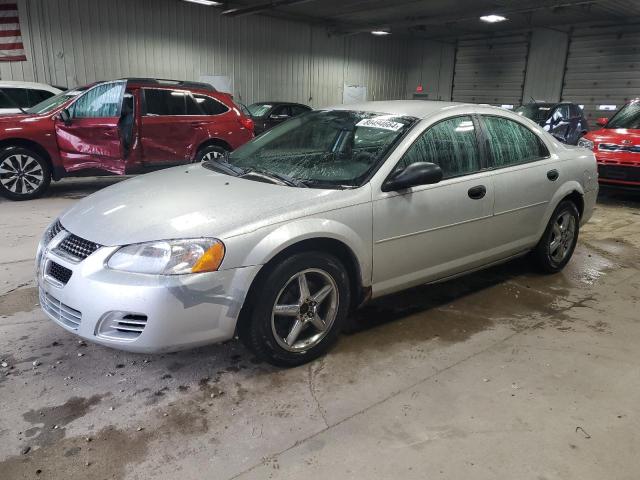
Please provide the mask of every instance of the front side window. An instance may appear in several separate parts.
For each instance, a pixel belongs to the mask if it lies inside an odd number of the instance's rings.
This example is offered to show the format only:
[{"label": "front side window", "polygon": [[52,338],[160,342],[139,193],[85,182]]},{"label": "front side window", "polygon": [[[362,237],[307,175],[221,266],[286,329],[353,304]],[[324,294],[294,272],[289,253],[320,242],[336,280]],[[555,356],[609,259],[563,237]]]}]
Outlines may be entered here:
[{"label": "front side window", "polygon": [[626,105],[617,112],[609,121],[604,128],[611,129],[616,129],[620,128],[631,129],[640,129],[640,102],[633,102]]},{"label": "front side window", "polygon": [[415,118],[367,112],[340,110],[327,111],[315,111],[292,119],[279,125],[232,152],[228,157],[228,163],[241,170],[269,172],[287,176],[313,186],[324,188],[338,188],[361,185],[371,171],[379,165],[389,150],[411,125],[415,123]]},{"label": "front side window", "polygon": [[531,104],[527,104],[517,108],[515,111],[515,113],[530,119],[537,123],[541,123],[545,121],[549,116],[552,108],[552,104],[543,104],[533,103]]},{"label": "front side window", "polygon": [[482,116],[488,139],[489,147],[494,167],[503,167],[525,163],[548,157],[549,153],[545,145],[536,134],[529,129],[517,122],[506,118],[494,116]]},{"label": "front side window", "polygon": [[418,162],[427,162],[439,165],[443,172],[443,178],[450,178],[472,173],[480,170],[480,154],[474,124],[470,116],[459,116],[442,121],[428,128],[409,148],[396,168],[396,171],[406,168],[410,164]]},{"label": "front side window", "polygon": [[187,97],[190,97],[189,92],[177,90],[161,89],[144,89],[145,107],[145,115],[150,116],[182,116],[188,114],[187,107]]},{"label": "front side window", "polygon": [[33,106],[55,95],[54,93],[46,90],[37,90],[29,90],[28,95],[29,93],[29,106]]},{"label": "front side window", "polygon": [[193,97],[196,103],[199,107],[201,111],[199,114],[210,115],[218,115],[227,112],[228,108],[220,102],[208,96],[200,94],[194,94]]},{"label": "front side window", "polygon": [[297,105],[292,105],[291,108],[291,112],[293,116],[301,115],[302,114],[308,112],[310,109],[306,107]]},{"label": "front side window", "polygon": [[69,113],[72,118],[99,118],[118,117],[120,114],[122,99],[124,94],[126,82],[110,82],[95,86],[78,98],[69,108]]},{"label": "front side window", "polygon": [[560,105],[555,109],[552,117],[554,122],[558,122],[569,119],[570,116],[569,111],[569,106],[567,105]]}]

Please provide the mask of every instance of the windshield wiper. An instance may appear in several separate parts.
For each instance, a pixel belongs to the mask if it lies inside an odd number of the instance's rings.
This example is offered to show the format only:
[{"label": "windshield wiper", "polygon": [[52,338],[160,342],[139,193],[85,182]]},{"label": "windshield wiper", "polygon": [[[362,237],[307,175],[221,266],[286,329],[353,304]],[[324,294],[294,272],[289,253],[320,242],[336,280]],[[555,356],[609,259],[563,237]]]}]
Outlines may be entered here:
[{"label": "windshield wiper", "polygon": [[274,172],[255,169],[249,168],[240,176],[243,177],[248,175],[252,175],[260,176],[277,180],[289,186],[299,187],[303,188],[307,188],[307,186],[304,182],[284,174]]},{"label": "windshield wiper", "polygon": [[246,170],[232,165],[225,160],[228,158],[228,152],[225,152],[224,157],[224,161],[221,161],[214,159],[207,160],[203,162],[203,166],[212,170],[229,175],[238,177],[248,172]]}]

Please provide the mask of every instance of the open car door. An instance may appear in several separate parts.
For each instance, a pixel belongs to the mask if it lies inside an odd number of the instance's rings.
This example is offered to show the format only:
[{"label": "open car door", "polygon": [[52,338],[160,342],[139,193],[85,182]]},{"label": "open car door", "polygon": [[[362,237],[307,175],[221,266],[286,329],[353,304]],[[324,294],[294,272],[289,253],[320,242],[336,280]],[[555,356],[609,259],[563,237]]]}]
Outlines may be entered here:
[{"label": "open car door", "polygon": [[118,174],[125,174],[124,148],[120,132],[120,119],[124,94],[127,81],[114,81],[99,84],[89,89],[77,98],[75,102],[62,112],[55,121],[55,128],[58,146],[65,170],[71,172],[76,170],[96,168]]}]

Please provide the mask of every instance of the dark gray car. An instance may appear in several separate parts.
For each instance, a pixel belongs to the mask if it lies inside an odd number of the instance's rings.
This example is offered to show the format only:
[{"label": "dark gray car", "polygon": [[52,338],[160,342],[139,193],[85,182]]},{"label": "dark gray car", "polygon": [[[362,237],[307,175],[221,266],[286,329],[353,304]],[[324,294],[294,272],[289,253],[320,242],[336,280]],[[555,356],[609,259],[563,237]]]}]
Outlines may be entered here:
[{"label": "dark gray car", "polygon": [[516,113],[531,119],[540,125],[545,130],[564,143],[572,145],[576,145],[579,139],[589,131],[587,122],[579,105],[567,102],[554,103],[536,102],[528,103],[516,109]]},{"label": "dark gray car", "polygon": [[247,108],[250,115],[254,122],[254,133],[258,135],[267,130],[289,119],[312,110],[311,107],[302,104],[286,102],[259,102],[251,104]]}]

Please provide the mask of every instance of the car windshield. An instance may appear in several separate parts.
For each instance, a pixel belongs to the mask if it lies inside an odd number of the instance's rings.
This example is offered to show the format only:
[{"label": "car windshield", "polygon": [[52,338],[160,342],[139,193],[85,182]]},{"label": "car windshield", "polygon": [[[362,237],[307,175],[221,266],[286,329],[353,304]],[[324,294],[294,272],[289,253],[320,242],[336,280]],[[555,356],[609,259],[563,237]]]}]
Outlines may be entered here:
[{"label": "car windshield", "polygon": [[228,164],[237,171],[248,172],[261,172],[290,179],[309,187],[330,188],[345,188],[359,186],[381,161],[389,150],[417,119],[410,117],[402,117],[379,113],[338,110],[312,112],[292,119],[274,128],[234,151],[227,158]]},{"label": "car windshield", "polygon": [[515,110],[515,113],[533,120],[538,123],[545,121],[549,115],[550,111],[553,106],[550,104],[527,104],[522,106],[521,106]]},{"label": "car windshield", "polygon": [[604,128],[611,129],[617,129],[621,128],[628,129],[640,129],[640,102],[634,102],[626,105],[617,112],[609,121]]},{"label": "car windshield", "polygon": [[252,117],[261,117],[265,115],[271,108],[272,106],[271,104],[261,103],[255,103],[247,107]]},{"label": "car windshield", "polygon": [[89,87],[82,87],[67,91],[62,92],[43,101],[25,110],[26,113],[31,114],[44,114],[49,113],[69,100],[69,99],[74,97],[85,91]]}]

